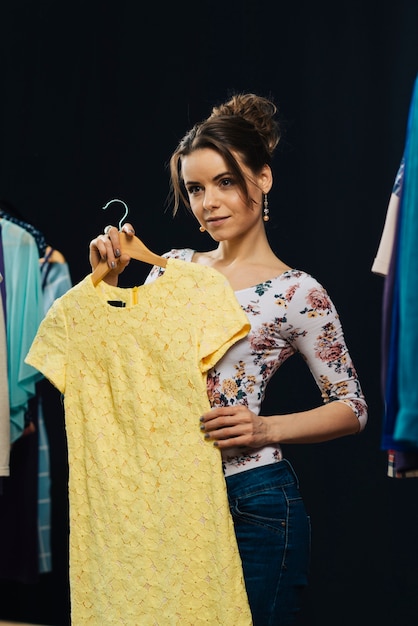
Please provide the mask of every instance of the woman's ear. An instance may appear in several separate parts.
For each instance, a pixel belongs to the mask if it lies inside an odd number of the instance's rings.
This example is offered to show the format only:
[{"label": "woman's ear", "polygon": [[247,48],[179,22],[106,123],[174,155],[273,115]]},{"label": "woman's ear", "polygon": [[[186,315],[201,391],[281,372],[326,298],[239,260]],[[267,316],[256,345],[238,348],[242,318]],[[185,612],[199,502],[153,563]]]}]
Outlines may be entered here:
[{"label": "woman's ear", "polygon": [[266,194],[271,190],[273,182],[273,178],[272,171],[269,165],[265,164],[262,169],[259,176],[259,186],[263,193]]}]

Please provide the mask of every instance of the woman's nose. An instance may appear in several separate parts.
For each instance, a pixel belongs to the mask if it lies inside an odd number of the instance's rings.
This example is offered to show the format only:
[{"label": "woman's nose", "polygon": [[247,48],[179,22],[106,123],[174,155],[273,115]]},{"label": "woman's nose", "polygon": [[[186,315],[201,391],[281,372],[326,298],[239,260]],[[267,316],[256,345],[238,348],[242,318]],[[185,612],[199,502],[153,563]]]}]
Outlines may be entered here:
[{"label": "woman's nose", "polygon": [[205,190],[205,192],[203,202],[203,208],[210,211],[219,206],[219,203],[217,199],[216,194],[213,190]]}]

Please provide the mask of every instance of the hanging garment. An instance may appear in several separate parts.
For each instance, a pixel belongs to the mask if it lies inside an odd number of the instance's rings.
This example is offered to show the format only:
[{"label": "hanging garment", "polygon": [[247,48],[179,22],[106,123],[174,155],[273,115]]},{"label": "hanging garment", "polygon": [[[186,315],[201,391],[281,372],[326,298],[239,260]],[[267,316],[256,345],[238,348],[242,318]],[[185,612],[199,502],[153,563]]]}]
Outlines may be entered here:
[{"label": "hanging garment", "polygon": [[226,279],[213,269],[170,258],[164,276],[149,285],[131,289],[115,288],[101,281],[95,289],[90,275],[54,302],[39,329],[26,361],[41,371],[64,395],[69,461],[71,618],[75,625],[178,626],[221,625],[248,626],[252,623],[218,449],[204,440],[199,428],[199,416],[210,408],[206,388],[206,374],[231,345],[249,333],[249,323]]},{"label": "hanging garment", "polygon": [[[3,479],[0,501],[0,578],[28,583],[36,583],[38,576],[37,495],[38,442],[36,428],[36,382],[43,377],[38,371],[25,363],[24,359],[36,333],[43,315],[39,265],[38,247],[32,235],[21,226],[1,217],[1,245],[4,261],[4,281],[6,285],[6,344],[9,403],[10,450],[9,475]],[[26,428],[30,422],[33,428]]]},{"label": "hanging garment", "polygon": [[[382,306],[381,365],[381,387],[385,405],[382,433],[382,448],[386,450],[392,450],[398,445],[395,441],[393,435],[398,409],[398,378],[397,374],[398,364],[398,350],[397,352],[399,330],[398,283],[396,279],[399,244],[399,228],[401,209],[401,202],[404,174],[404,158],[403,156],[395,181],[389,203],[384,229],[376,258],[372,268],[374,272],[385,276]],[[400,450],[405,446],[399,445]]]},{"label": "hanging garment", "polygon": [[2,492],[2,477],[10,475],[10,407],[7,362],[7,350],[6,327],[6,301],[5,278],[4,259],[1,232],[1,219],[0,221],[0,318],[0,420],[0,495]]},{"label": "hanging garment", "polygon": [[44,236],[42,232],[33,225],[27,222],[20,217],[14,213],[15,209],[9,205],[3,206],[5,203],[0,201],[0,218],[4,218],[11,222],[16,224],[21,227],[27,232],[31,234],[36,244],[38,249],[38,253],[39,257],[43,257],[46,251],[47,247],[47,243]]},{"label": "hanging garment", "polygon": [[399,326],[398,371],[399,409],[396,419],[394,438],[398,441],[409,445],[418,447],[418,334],[418,277],[417,273],[418,261],[418,78],[417,78],[411,103],[408,122],[407,139],[405,153],[405,169],[402,199],[397,280],[399,281]]},{"label": "hanging garment", "polygon": [[3,313],[4,324],[6,327],[6,318],[7,314],[6,307],[6,290],[5,273],[4,258],[2,236],[2,221],[0,218],[0,286],[1,302]]},{"label": "hanging garment", "polygon": [[405,161],[404,157],[402,157],[392,190],[388,205],[383,229],[377,252],[372,267],[372,272],[385,277],[388,275],[391,261],[396,247],[396,235],[398,224],[400,199],[402,191],[404,173]]},{"label": "hanging garment", "polygon": [[[56,411],[56,404],[49,401],[51,390],[47,389],[40,381],[36,384],[36,392],[38,403],[38,417],[37,422],[39,434],[38,491],[38,534],[39,556],[39,573],[52,572],[51,523],[52,508],[51,493],[50,440],[45,421],[51,424],[51,420],[58,419],[57,415],[48,416],[49,411]],[[45,255],[40,261],[40,268],[44,315],[46,315],[53,302],[64,294],[72,287],[72,283],[68,264],[62,254],[49,246]],[[59,393],[54,387],[52,392]],[[55,441],[51,445],[57,445]]]},{"label": "hanging garment", "polygon": [[388,451],[388,476],[398,478],[418,476],[418,394],[416,381],[418,374],[415,354],[418,347],[418,333],[414,321],[418,314],[418,303],[416,293],[416,269],[417,263],[416,246],[418,242],[418,191],[417,187],[418,167],[418,77],[414,89],[409,114],[405,150],[391,196],[379,249],[372,267],[372,271],[385,277],[382,318],[382,390],[385,408],[382,437],[382,448]]},{"label": "hanging garment", "polygon": [[10,437],[13,444],[22,434],[25,427],[25,415],[27,411],[29,399],[36,395],[36,382],[42,378],[41,374],[23,361],[27,353],[43,317],[43,304],[40,277],[38,249],[33,237],[22,227],[6,219],[2,219],[2,241],[5,270],[5,278],[7,295],[6,304],[6,328],[8,363],[8,376],[10,407]]},{"label": "hanging garment", "polygon": [[[7,364],[7,347],[6,334],[3,309],[2,303],[0,301],[0,477],[10,476],[10,409],[8,385]],[[4,277],[0,274],[0,282]]]}]

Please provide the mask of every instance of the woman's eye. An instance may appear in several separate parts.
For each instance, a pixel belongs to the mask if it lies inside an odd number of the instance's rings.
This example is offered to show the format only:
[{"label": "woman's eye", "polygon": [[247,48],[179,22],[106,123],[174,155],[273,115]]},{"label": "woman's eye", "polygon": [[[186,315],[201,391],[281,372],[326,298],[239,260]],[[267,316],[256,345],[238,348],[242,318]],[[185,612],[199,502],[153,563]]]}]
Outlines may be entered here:
[{"label": "woman's eye", "polygon": [[196,185],[197,186],[192,186],[187,188],[188,194],[191,195],[198,193],[201,189],[201,187]]},{"label": "woman's eye", "polygon": [[227,179],[222,179],[220,185],[226,187],[231,186],[233,184],[233,180],[230,178],[225,178]]}]

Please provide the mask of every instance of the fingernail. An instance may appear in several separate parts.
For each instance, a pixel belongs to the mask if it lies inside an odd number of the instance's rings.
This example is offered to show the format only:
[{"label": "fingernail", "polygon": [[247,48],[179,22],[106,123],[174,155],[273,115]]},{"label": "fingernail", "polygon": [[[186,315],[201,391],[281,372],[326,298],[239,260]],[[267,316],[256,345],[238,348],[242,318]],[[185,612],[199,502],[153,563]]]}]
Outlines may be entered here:
[{"label": "fingernail", "polygon": [[116,262],[114,261],[112,261],[111,264],[110,263],[112,269],[114,269],[116,266]]},{"label": "fingernail", "polygon": [[205,425],[203,424],[200,425],[200,430],[203,431],[205,431]]},{"label": "fingernail", "polygon": [[120,249],[116,249],[115,251],[115,255],[116,257],[120,257],[121,254]]}]

